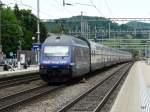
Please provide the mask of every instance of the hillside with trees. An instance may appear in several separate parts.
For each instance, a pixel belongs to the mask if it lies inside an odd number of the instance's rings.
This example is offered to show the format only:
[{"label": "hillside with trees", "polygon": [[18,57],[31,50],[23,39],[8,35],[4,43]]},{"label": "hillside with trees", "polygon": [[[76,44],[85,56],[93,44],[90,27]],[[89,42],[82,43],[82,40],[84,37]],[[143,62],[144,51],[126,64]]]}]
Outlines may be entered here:
[{"label": "hillside with trees", "polygon": [[[75,17],[66,18],[51,20],[43,21],[43,22],[47,28],[49,32],[52,32],[53,34],[53,30],[57,27],[57,28],[62,26],[59,25],[62,24],[63,24],[63,27],[71,31],[73,31],[80,30],[81,28],[80,26],[81,16],[73,16]],[[130,26],[125,24],[118,25],[120,24],[111,21],[103,17],[96,17],[84,16],[81,18],[83,19],[81,20],[86,22],[86,20],[88,21],[88,25],[90,29],[90,31],[94,30],[95,26],[100,28],[107,29],[109,28],[109,24],[111,25],[111,29],[134,29]]]},{"label": "hillside with trees", "polygon": [[[45,25],[48,31],[48,32],[55,33],[61,33],[62,28],[61,28],[63,24],[63,28],[66,32],[66,33],[70,31],[81,31],[81,19],[82,17],[82,21],[86,22],[87,21],[89,29],[92,33],[93,31],[94,33],[95,27],[105,30],[108,30],[109,28],[109,23],[110,25],[110,29],[113,30],[132,30],[132,31],[136,29],[137,30],[139,30],[150,29],[150,23],[147,23],[135,21],[131,21],[127,23],[123,24],[119,24],[115,22],[114,22],[102,17],[98,17],[82,16],[83,17],[79,16],[73,16],[75,17],[65,18],[64,18],[52,20],[43,21],[43,22]],[[145,38],[145,36],[138,35],[135,37],[140,38],[138,37],[142,38]],[[126,36],[126,34],[121,35],[124,36]]]},{"label": "hillside with trees", "polygon": [[[139,50],[143,56],[145,52],[143,49],[145,49],[145,46],[141,46],[144,45],[146,41],[140,40],[137,39],[147,39],[149,35],[147,34],[138,34],[134,32],[137,30],[139,30],[150,29],[150,23],[145,23],[141,22],[133,21],[123,24],[119,24],[102,17],[98,17],[82,16],[74,16],[74,17],[58,19],[54,20],[45,21],[43,22],[47,28],[49,32],[54,33],[62,33],[63,30],[65,30],[65,32],[63,32],[64,33],[74,32],[80,32],[78,33],[80,36],[81,26],[81,19],[85,22],[87,21],[88,26],[89,30],[89,38],[95,41],[108,46],[117,48],[127,50],[133,53],[135,57],[138,55],[139,55]],[[110,40],[105,40],[103,39],[108,39],[109,35],[108,31],[109,27],[109,23],[110,24],[110,28],[112,32],[110,32]],[[97,29],[101,29],[99,31],[100,33],[95,33],[95,26]],[[119,31],[133,31],[132,33],[122,32],[120,33]],[[113,30],[115,30],[119,32],[113,32]],[[96,34],[96,38],[95,39],[95,34]],[[86,35],[86,30],[85,33]],[[96,32],[98,32],[97,30]]]},{"label": "hillside with trees", "polygon": [[132,22],[128,22],[126,25],[130,27],[133,27],[135,29],[142,29],[142,30],[146,29],[150,29],[150,23],[147,23],[135,21],[130,21]]}]

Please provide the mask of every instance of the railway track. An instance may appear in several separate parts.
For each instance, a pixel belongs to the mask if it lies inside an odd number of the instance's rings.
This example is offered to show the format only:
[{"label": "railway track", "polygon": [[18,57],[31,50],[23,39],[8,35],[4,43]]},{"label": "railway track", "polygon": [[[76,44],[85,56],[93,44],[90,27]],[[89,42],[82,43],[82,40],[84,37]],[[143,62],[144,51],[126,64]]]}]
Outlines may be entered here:
[{"label": "railway track", "polygon": [[60,88],[64,86],[64,85],[59,86],[55,86],[51,87],[47,85],[45,85],[31,89],[19,92],[12,95],[7,96],[3,97],[0,98],[0,111],[4,111],[9,108],[13,106],[14,105],[21,103],[25,101],[30,100],[33,98],[43,95],[49,92],[51,92]]},{"label": "railway track", "polygon": [[106,78],[102,81],[97,84],[93,87],[88,90],[79,96],[63,107],[59,110],[56,112],[76,112],[78,111],[83,112],[81,111],[88,112],[99,112],[101,109],[105,104],[115,89],[119,84],[120,82],[127,73],[130,68],[132,64],[128,64],[122,67],[118,70],[116,71],[111,75]]},{"label": "railway track", "polygon": [[[51,86],[51,87],[47,85],[43,85],[43,86],[38,87],[27,90],[24,90],[19,92],[12,95],[4,96],[5,97],[0,97],[0,111],[4,111],[9,109],[13,106],[20,103],[30,100],[32,100],[32,99],[43,95],[47,93],[52,92],[61,88],[65,86],[66,85],[56,86]],[[90,106],[92,101],[93,104],[93,101],[95,106],[97,100],[93,99],[95,98],[90,98],[89,96],[89,100],[85,102],[84,101],[85,97],[87,96],[94,91],[98,91],[95,89],[100,87],[100,85],[104,84],[104,86],[106,81],[103,81],[101,82],[94,87],[89,90],[85,93],[80,96],[72,102],[68,104],[64,107],[57,112],[59,112],[74,111],[75,108],[75,112],[76,111],[80,110],[79,111],[85,110],[85,112],[88,108],[91,109],[92,109]],[[107,81],[109,84],[111,78],[112,79],[114,78],[112,77],[116,75],[115,74],[119,74],[119,73],[124,70],[120,69],[120,72],[115,72],[113,76],[108,77],[104,80],[109,80]],[[93,95],[96,99],[98,99],[96,95],[96,94],[99,95],[99,93],[95,92],[97,93]],[[122,68],[124,67],[125,70],[123,71],[127,72],[125,71],[130,67],[125,67],[124,66],[120,68]],[[98,106],[99,105],[101,104],[97,104],[97,107],[99,109]],[[81,104],[85,104],[86,105],[81,105]],[[97,108],[96,107],[92,108],[95,109],[93,108]],[[106,102],[105,99],[104,101]],[[79,107],[81,108],[76,108]],[[96,110],[95,112],[97,112]]]},{"label": "railway track", "polygon": [[37,73],[38,74],[33,74],[18,76],[14,76],[6,78],[0,79],[0,89],[2,89],[2,88],[15,85],[28,82],[36,80],[39,80],[40,78],[39,74]]}]

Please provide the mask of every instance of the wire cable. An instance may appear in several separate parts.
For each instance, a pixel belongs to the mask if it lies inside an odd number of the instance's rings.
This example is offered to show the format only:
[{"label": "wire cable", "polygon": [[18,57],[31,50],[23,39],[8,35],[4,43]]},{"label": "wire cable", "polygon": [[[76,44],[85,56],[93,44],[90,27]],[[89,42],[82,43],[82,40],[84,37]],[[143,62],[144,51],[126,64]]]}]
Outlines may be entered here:
[{"label": "wire cable", "polygon": [[[34,10],[38,10],[29,5],[23,3],[23,1],[21,0],[21,4],[25,6],[30,7]],[[40,11],[46,15],[50,16],[51,17],[55,17],[50,14],[40,9]]]},{"label": "wire cable", "polygon": [[95,8],[100,15],[101,16],[105,16],[103,14],[96,6],[93,2],[92,0],[89,0],[94,8]]},{"label": "wire cable", "polygon": [[110,14],[113,15],[112,11],[109,5],[107,0],[104,0],[107,8]]},{"label": "wire cable", "polygon": [[[16,4],[30,8],[32,10],[36,10],[34,11],[38,10],[34,8],[30,5],[23,3],[23,1],[22,0],[18,0],[20,1],[19,4],[17,0],[13,0],[17,3],[13,3]],[[50,14],[42,10],[41,11],[43,14],[51,17],[53,18],[55,17]]]},{"label": "wire cable", "polygon": [[[72,16],[74,16],[74,14],[63,6],[61,5],[62,8]],[[56,2],[54,3],[60,4],[57,0],[52,0]]]}]

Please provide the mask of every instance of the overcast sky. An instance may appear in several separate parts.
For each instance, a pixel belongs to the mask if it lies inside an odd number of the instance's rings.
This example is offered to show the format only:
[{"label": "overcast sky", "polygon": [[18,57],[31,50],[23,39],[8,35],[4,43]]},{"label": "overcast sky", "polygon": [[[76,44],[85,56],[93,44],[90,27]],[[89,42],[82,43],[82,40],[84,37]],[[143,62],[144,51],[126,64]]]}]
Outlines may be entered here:
[{"label": "overcast sky", "polygon": [[[73,16],[78,15],[83,11],[83,15],[92,16],[115,17],[150,17],[150,0],[65,0],[66,3],[71,3],[74,5],[72,6],[64,6],[63,8],[63,0],[40,0],[40,18],[43,19],[51,19],[58,18],[69,17]],[[31,9],[34,14],[36,15],[36,9],[37,0],[3,0],[1,1],[5,4],[7,4],[10,6],[14,6],[15,2],[16,3],[18,4],[20,8]],[[93,6],[86,6],[88,5],[92,5],[92,1],[96,7],[96,8]],[[86,5],[80,5],[77,3],[84,4],[88,4]]]}]

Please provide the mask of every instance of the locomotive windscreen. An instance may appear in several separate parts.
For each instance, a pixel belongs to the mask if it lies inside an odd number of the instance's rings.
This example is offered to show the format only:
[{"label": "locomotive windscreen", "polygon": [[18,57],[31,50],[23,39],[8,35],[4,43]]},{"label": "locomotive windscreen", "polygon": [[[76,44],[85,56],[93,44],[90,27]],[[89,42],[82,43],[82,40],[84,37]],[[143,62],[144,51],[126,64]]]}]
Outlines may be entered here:
[{"label": "locomotive windscreen", "polygon": [[69,56],[69,46],[45,46],[44,49],[44,55],[47,56]]}]

